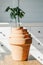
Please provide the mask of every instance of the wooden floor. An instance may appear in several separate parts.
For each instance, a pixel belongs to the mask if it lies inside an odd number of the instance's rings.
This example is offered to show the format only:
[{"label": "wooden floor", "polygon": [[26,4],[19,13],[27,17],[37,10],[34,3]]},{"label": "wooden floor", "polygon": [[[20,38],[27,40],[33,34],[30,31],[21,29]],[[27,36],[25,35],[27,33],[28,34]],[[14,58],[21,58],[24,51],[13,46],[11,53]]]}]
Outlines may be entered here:
[{"label": "wooden floor", "polygon": [[32,60],[26,61],[16,61],[12,60],[12,57],[10,56],[6,56],[4,60],[2,61],[1,59],[0,64],[1,65],[43,65],[41,64],[36,60]]}]

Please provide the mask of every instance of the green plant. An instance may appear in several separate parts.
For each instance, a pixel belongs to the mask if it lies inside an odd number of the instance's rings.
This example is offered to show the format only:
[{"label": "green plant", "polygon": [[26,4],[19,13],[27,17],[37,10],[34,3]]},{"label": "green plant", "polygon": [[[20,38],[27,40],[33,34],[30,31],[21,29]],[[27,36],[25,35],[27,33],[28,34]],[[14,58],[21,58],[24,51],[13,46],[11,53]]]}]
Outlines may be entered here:
[{"label": "green plant", "polygon": [[[20,18],[24,17],[25,12],[21,9],[19,7],[11,8],[8,6],[5,11],[8,12],[10,9],[10,15],[11,19],[15,19],[15,21],[18,16],[18,23],[20,23],[19,17]],[[19,25],[20,27],[20,24]]]}]

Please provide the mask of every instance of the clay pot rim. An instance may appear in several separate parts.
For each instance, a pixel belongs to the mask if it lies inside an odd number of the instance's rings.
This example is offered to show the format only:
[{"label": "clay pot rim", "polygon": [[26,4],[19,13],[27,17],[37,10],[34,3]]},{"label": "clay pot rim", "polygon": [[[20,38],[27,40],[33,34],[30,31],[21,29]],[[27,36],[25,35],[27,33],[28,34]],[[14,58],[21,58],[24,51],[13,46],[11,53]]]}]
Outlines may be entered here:
[{"label": "clay pot rim", "polygon": [[12,29],[14,29],[18,30],[23,29],[23,26],[19,26],[21,27],[12,27]]}]

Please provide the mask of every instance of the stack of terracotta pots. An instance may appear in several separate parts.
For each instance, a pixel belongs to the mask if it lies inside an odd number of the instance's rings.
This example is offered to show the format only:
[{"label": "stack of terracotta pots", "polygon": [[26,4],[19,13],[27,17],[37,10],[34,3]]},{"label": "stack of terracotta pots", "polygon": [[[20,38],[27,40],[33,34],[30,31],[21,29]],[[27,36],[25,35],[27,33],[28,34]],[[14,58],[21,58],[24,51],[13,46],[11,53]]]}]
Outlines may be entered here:
[{"label": "stack of terracotta pots", "polygon": [[16,28],[12,27],[11,32],[9,39],[11,48],[12,58],[15,60],[27,60],[28,59],[29,49],[30,51],[30,46],[32,42],[32,39],[31,34],[28,33],[27,29],[25,29],[22,27]]}]

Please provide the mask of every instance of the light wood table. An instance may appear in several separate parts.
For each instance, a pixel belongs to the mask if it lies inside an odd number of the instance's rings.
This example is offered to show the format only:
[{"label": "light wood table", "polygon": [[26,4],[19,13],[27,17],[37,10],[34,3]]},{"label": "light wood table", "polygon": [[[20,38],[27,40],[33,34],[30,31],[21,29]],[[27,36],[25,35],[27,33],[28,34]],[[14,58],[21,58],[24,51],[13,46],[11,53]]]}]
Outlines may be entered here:
[{"label": "light wood table", "polygon": [[16,61],[12,60],[12,57],[10,56],[6,56],[4,60],[2,60],[4,61],[0,60],[0,65],[43,65],[41,64],[36,60],[32,60],[24,61]]}]

